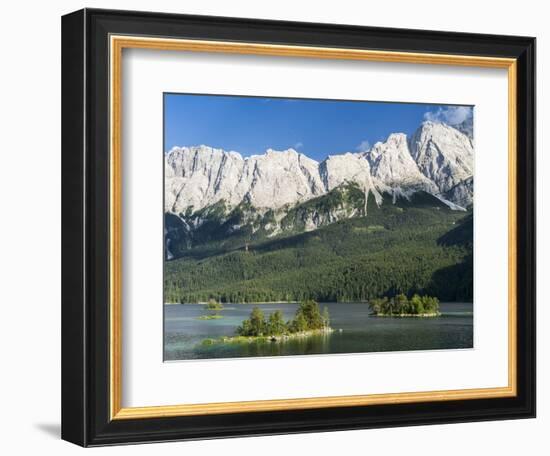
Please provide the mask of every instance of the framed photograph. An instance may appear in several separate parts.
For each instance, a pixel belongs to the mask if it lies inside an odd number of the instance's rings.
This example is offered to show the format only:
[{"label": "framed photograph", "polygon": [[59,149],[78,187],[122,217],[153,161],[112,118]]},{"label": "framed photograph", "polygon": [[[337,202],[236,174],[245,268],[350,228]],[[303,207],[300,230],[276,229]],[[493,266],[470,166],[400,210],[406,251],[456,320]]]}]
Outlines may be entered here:
[{"label": "framed photograph", "polygon": [[82,446],[535,417],[535,38],[86,9],[62,17],[62,175],[63,181],[62,438]]}]

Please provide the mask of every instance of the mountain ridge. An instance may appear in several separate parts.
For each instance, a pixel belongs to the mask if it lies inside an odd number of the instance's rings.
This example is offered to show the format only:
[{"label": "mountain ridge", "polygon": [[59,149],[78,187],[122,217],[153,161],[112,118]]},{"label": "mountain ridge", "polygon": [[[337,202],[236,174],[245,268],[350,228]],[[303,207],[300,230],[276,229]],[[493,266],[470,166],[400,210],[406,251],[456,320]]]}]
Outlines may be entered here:
[{"label": "mountain ridge", "polygon": [[165,156],[165,214],[173,217],[165,226],[167,259],[172,258],[171,248],[177,243],[191,249],[197,241],[208,242],[212,235],[232,236],[238,231],[250,239],[260,233],[267,238],[298,230],[307,232],[343,219],[355,217],[368,217],[368,200],[378,206],[399,200],[411,200],[415,194],[426,194],[433,207],[445,206],[452,210],[463,210],[473,204],[473,141],[470,136],[453,127],[440,122],[424,121],[410,138],[403,133],[391,133],[384,142],[378,142],[367,151],[329,155],[319,162],[291,148],[283,151],[268,150],[263,154],[243,157],[240,153],[206,146],[174,147]]},{"label": "mountain ridge", "polygon": [[[269,149],[263,154],[244,157],[237,152],[214,148],[209,146],[174,147],[165,155],[165,211],[175,214],[184,213],[189,208],[195,211],[223,200],[231,207],[235,207],[244,200],[259,208],[278,208],[288,204],[296,204],[327,193],[345,182],[355,182],[374,195],[396,189],[423,190],[443,197],[452,187],[473,176],[473,144],[468,136],[456,129],[445,124],[425,120],[410,139],[403,133],[391,133],[385,142],[377,142],[368,152],[334,154],[319,162],[291,148],[281,151]],[[460,197],[460,203],[472,204],[472,195],[462,193]]]}]

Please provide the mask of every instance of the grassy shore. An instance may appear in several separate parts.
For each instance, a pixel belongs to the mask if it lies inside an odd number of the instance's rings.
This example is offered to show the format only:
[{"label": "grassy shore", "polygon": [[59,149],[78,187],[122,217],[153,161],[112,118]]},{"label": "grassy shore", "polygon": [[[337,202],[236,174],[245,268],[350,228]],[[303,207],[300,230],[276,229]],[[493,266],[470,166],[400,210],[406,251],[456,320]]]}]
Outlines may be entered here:
[{"label": "grassy shore", "polygon": [[[259,302],[224,302],[223,304],[224,306],[233,305],[239,305],[243,304],[254,305],[258,305],[281,304],[298,304],[300,301],[263,301]],[[164,305],[185,305],[189,304],[200,305],[205,305],[208,303],[205,301],[200,301],[198,302],[183,303],[177,302],[165,302]]]},{"label": "grassy shore", "polygon": [[279,343],[294,339],[306,338],[315,335],[324,335],[332,333],[334,330],[331,328],[325,328],[321,329],[311,330],[287,334],[266,336],[236,336],[204,339],[201,345],[207,345],[224,344],[262,342],[266,342]]},{"label": "grassy shore", "polygon": [[431,313],[412,314],[408,313],[395,314],[379,313],[375,313],[371,314],[371,316],[378,317],[386,317],[409,318],[430,318],[442,316],[440,312],[433,312]]},{"label": "grassy shore", "polygon": [[225,318],[221,315],[205,315],[197,317],[198,320],[213,320]]}]

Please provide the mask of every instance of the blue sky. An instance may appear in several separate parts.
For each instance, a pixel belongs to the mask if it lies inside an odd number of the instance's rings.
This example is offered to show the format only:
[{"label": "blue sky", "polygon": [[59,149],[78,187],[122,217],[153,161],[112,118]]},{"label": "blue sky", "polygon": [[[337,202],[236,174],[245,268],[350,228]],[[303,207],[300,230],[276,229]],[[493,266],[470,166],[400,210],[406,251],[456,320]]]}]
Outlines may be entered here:
[{"label": "blue sky", "polygon": [[473,114],[471,108],[445,105],[318,100],[278,98],[174,94],[165,94],[165,152],[176,146],[189,146],[202,144],[239,152],[245,156],[262,153],[268,148],[279,150],[294,148],[310,157],[320,161],[328,155],[351,151],[364,150],[378,141],[384,141],[390,133],[397,132],[412,134],[424,119],[430,119],[456,123]]}]

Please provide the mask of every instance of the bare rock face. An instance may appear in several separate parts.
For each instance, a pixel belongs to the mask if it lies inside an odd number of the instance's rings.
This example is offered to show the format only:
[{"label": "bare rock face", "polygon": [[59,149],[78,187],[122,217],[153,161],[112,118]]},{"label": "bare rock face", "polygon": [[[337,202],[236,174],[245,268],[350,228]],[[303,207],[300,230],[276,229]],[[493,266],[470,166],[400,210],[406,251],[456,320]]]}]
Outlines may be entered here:
[{"label": "bare rock face", "polygon": [[324,189],[328,192],[346,182],[355,182],[361,184],[367,188],[372,188],[371,172],[369,162],[357,154],[350,153],[346,153],[341,155],[332,155],[326,158],[319,166],[319,173],[324,185]]},{"label": "bare rock face", "polygon": [[457,129],[441,123],[424,122],[410,139],[403,133],[392,133],[385,142],[377,142],[368,152],[331,155],[320,163],[293,149],[283,151],[267,150],[264,154],[243,157],[237,152],[218,149],[207,146],[175,147],[165,155],[165,253],[167,259],[177,258],[193,246],[209,242],[224,242],[229,237],[253,238],[270,238],[286,232],[295,233],[307,232],[348,218],[369,216],[367,209],[404,199],[414,203],[428,200],[455,210],[463,210],[473,204],[473,143],[471,138]]},{"label": "bare rock face", "polygon": [[366,153],[366,158],[371,163],[372,175],[380,191],[389,191],[394,188],[424,190],[431,193],[436,193],[438,190],[437,186],[429,179],[421,173],[409,150],[406,135],[402,133],[394,133],[389,136],[386,142],[377,142],[370,151]]},{"label": "bare rock face", "polygon": [[277,208],[287,204],[294,204],[322,194],[326,191],[319,175],[317,162],[291,149],[280,152],[269,149],[265,154],[243,158],[238,152],[230,152],[205,146],[174,148],[166,156],[165,187],[165,210],[176,214],[185,212],[189,208],[195,211],[211,205],[223,200],[231,208],[245,201],[258,208]]},{"label": "bare rock face", "polygon": [[293,149],[280,152],[268,149],[265,155],[253,156],[245,160],[244,177],[241,181],[248,202],[257,208],[278,208],[287,204],[295,204],[309,199],[324,193],[324,188],[318,173],[318,163]]},{"label": "bare rock face", "polygon": [[466,135],[472,142],[473,144],[474,132],[473,117],[471,116],[469,117],[459,124],[454,126],[456,129]]},{"label": "bare rock face", "polygon": [[471,205],[473,196],[473,143],[469,136],[456,129],[442,123],[428,121],[423,123],[409,140],[404,133],[392,133],[385,142],[377,142],[368,152],[331,155],[320,163],[292,149],[277,151],[269,149],[263,154],[244,158],[237,152],[213,148],[208,146],[175,147],[165,155],[165,212],[179,216],[192,214],[215,205],[223,207],[225,211],[229,212],[243,203],[261,212],[269,210],[284,211],[293,206],[326,194],[343,185],[354,183],[365,193],[365,202],[371,192],[379,205],[382,201],[381,193],[407,196],[417,191],[424,191],[463,207]]},{"label": "bare rock face", "polygon": [[444,194],[444,198],[455,203],[464,208],[470,207],[473,203],[474,193],[474,182],[473,177],[470,177],[457,184],[449,190]]},{"label": "bare rock face", "polygon": [[175,148],[168,153],[166,159],[165,184],[165,211],[176,214],[185,213],[188,209],[195,211],[214,204],[222,200],[230,208],[235,207],[244,201],[259,209],[277,209],[283,206],[296,204],[324,194],[345,182],[358,182],[366,191],[373,188],[368,161],[356,154],[330,156],[320,164],[316,161],[291,149],[281,152],[268,149],[265,154],[244,158],[236,152],[229,152],[204,146]]},{"label": "bare rock face", "polygon": [[174,148],[166,155],[165,176],[165,212],[177,213],[183,212],[187,209],[196,210],[213,204],[222,199],[233,200],[243,197],[238,186],[243,159],[238,153],[225,151],[205,146]]},{"label": "bare rock face", "polygon": [[441,193],[448,191],[454,186],[473,175],[474,151],[472,142],[468,136],[454,128],[442,123],[425,121],[410,139],[409,146],[412,157],[417,164],[421,172],[435,184]]}]

